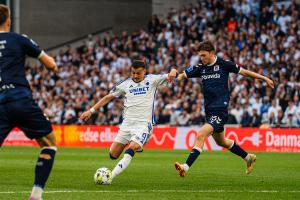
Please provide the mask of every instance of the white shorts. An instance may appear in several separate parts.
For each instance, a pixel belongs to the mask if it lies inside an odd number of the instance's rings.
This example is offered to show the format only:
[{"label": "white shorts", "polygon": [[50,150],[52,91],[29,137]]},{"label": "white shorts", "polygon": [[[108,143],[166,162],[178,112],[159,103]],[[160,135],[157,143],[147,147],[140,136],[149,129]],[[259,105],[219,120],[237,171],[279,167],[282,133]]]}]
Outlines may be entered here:
[{"label": "white shorts", "polygon": [[116,142],[124,144],[128,144],[132,141],[136,142],[137,143],[143,148],[143,147],[149,140],[152,135],[153,131],[152,123],[148,122],[144,122],[132,121],[130,122],[126,122],[122,123],[119,130],[117,135],[114,140],[114,142]]}]

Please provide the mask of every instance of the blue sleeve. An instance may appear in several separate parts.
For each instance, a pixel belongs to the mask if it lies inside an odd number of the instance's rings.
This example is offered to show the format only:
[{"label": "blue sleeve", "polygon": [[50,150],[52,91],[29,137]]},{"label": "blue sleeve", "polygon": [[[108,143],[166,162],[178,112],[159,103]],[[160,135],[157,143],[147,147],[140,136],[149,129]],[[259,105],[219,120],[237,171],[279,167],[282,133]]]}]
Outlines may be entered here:
[{"label": "blue sleeve", "polygon": [[37,43],[36,43],[31,39],[30,39],[24,35],[23,35],[19,37],[19,40],[21,44],[22,48],[26,54],[27,55],[34,58],[39,58],[37,57],[41,54],[42,50],[39,47]]},{"label": "blue sleeve", "polygon": [[185,71],[187,78],[192,78],[201,77],[201,72],[200,67],[192,66],[191,66],[186,69],[185,70]]},{"label": "blue sleeve", "polygon": [[234,73],[238,74],[240,70],[240,66],[239,65],[234,63],[230,61],[226,61],[226,70],[230,73]]}]

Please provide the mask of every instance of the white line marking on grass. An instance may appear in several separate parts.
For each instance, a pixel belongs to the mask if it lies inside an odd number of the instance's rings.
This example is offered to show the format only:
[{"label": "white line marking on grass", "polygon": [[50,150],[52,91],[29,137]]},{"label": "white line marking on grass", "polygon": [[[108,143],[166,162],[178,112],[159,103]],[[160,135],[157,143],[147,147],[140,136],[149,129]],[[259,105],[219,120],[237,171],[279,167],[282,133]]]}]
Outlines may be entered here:
[{"label": "white line marking on grass", "polygon": [[[300,190],[283,191],[275,190],[61,190],[53,191],[49,190],[51,191],[47,191],[43,192],[48,194],[55,193],[143,193],[147,192],[158,193],[189,193],[187,192],[194,193],[300,193]],[[0,194],[17,194],[32,193],[29,191],[2,191],[4,192],[0,192]]]}]

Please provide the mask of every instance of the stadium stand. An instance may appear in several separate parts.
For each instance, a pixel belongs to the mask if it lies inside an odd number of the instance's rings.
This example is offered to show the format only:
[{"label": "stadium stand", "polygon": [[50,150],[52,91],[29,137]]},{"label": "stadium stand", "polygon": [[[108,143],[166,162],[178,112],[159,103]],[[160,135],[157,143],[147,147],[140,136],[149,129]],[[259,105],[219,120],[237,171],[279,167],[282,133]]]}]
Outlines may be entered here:
[{"label": "stadium stand", "polygon": [[[231,60],[246,68],[270,77],[275,81],[276,87],[273,91],[263,83],[234,75],[230,77],[229,85],[231,92],[231,98],[229,124],[235,124],[245,127],[258,127],[264,124],[274,127],[300,127],[300,6],[294,1],[263,1],[235,0],[230,3],[223,1],[200,1],[197,5],[190,5],[178,10],[172,9],[166,18],[160,18],[153,16],[149,21],[147,30],[140,30],[130,34],[124,32],[119,36],[108,33],[97,39],[87,39],[84,45],[77,48],[68,48],[55,56],[56,61],[60,68],[60,72],[56,75],[49,76],[45,69],[38,65],[27,66],[27,77],[34,92],[36,100],[54,124],[84,124],[77,117],[85,110],[110,91],[113,86],[130,75],[131,58],[138,54],[145,56],[149,60],[148,73],[168,73],[171,66],[177,66],[181,70],[186,66],[198,64],[199,58],[193,48],[195,43],[205,40],[212,40],[216,45],[218,56]],[[155,115],[157,124],[186,126],[184,125],[198,125],[204,122],[203,97],[200,81],[192,79],[178,85],[162,87],[156,99],[156,110]],[[103,108],[100,112],[94,115],[88,124],[107,125],[116,125],[120,123],[122,111],[122,99],[118,99]]]}]

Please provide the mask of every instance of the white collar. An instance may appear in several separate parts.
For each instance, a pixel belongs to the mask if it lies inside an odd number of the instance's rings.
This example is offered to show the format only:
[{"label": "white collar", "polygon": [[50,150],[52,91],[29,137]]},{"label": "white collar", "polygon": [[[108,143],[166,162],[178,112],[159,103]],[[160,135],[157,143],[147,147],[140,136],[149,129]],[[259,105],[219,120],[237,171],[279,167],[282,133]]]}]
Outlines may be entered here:
[{"label": "white collar", "polygon": [[217,56],[215,56],[215,58],[213,62],[213,63],[207,65],[207,66],[211,66],[215,64],[217,60]]}]

